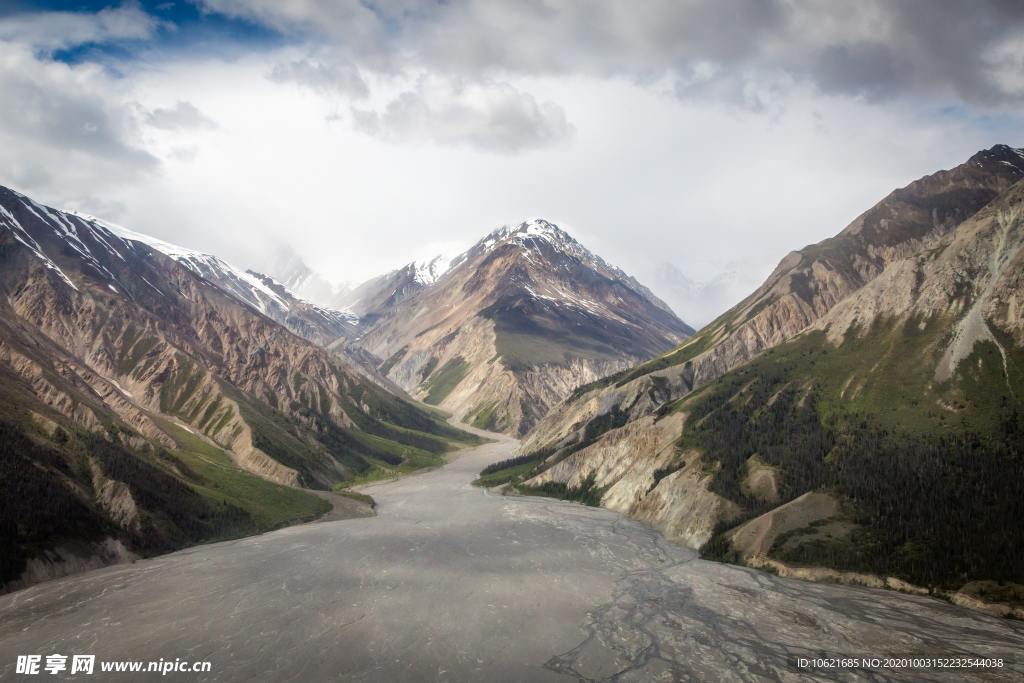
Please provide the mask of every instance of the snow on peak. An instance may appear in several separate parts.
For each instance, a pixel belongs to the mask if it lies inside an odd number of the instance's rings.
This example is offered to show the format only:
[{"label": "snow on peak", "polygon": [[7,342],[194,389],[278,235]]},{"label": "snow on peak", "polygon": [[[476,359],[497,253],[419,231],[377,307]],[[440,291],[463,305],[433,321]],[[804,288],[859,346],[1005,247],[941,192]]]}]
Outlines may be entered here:
[{"label": "snow on peak", "polygon": [[504,225],[491,233],[475,247],[473,251],[480,251],[485,254],[504,244],[515,244],[524,250],[527,254],[538,249],[538,242],[545,243],[558,252],[598,270],[604,270],[618,277],[626,277],[622,271],[588,250],[567,232],[556,224],[542,218],[534,218],[515,225]]},{"label": "snow on peak", "polygon": [[455,261],[455,258],[441,254],[427,260],[416,261],[411,264],[414,281],[423,285],[429,285],[434,283],[443,275],[449,271]]},{"label": "snow on peak", "polygon": [[515,225],[505,225],[490,233],[484,241],[485,249],[489,250],[503,242],[523,242],[528,239],[535,238],[546,240],[556,246],[573,245],[579,246],[575,239],[557,225],[541,218],[534,218]]},{"label": "snow on peak", "polygon": [[251,270],[245,271],[283,298],[304,305],[325,319],[337,320],[353,326],[359,324],[359,317],[350,311],[323,307],[299,296],[284,284],[269,275]]},{"label": "snow on peak", "polygon": [[270,307],[278,307],[286,311],[290,306],[281,295],[259,278],[231,264],[216,256],[177,245],[80,212],[67,212],[80,218],[86,222],[102,228],[125,240],[144,244],[155,250],[168,256],[195,273],[213,283],[222,289],[251,305],[264,314],[269,312]]}]

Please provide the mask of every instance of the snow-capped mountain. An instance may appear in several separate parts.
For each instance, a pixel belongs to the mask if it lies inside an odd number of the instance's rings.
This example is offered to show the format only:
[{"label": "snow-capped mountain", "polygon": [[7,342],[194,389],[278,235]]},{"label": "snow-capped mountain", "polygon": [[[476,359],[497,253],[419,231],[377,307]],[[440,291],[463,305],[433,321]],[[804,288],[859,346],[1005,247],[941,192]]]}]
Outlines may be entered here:
[{"label": "snow-capped mountain", "polygon": [[[383,387],[341,352],[332,352],[293,333],[296,319],[327,331],[320,309],[307,303],[297,312],[290,292],[273,280],[242,271],[219,259],[93,219],[52,209],[0,186],[0,440],[3,444],[0,500],[17,504],[15,517],[31,534],[3,539],[0,592],[12,581],[25,581],[213,539],[259,531],[315,514],[324,506],[294,487],[328,488],[383,462],[400,466],[409,451],[443,453],[450,439],[472,440],[435,416]],[[286,325],[273,320],[270,314],[287,310]],[[39,564],[35,572],[25,570],[29,561]]]},{"label": "snow-capped mountain", "polygon": [[324,308],[298,297],[283,284],[266,275],[252,271],[245,271],[216,256],[170,243],[86,214],[68,212],[90,226],[105,229],[124,240],[140,243],[168,256],[228,294],[318,345],[327,345],[342,337],[350,337],[355,334],[359,321],[357,316],[349,312]]},{"label": "snow-capped mountain", "polygon": [[443,255],[438,255],[428,259],[413,261],[400,268],[370,279],[340,295],[335,299],[336,305],[359,316],[364,328],[371,326],[373,322],[407,298],[438,281],[461,257],[454,258]]},{"label": "snow-capped mountain", "polygon": [[410,264],[413,270],[413,278],[415,282],[424,285],[431,285],[447,272],[461,257],[452,257],[440,254],[430,259],[417,261]]},{"label": "snow-capped mountain", "polygon": [[535,219],[494,230],[464,253],[448,261],[438,259],[419,265],[415,263],[377,279],[353,309],[363,315],[367,330],[357,343],[385,361],[380,370],[415,396],[448,409],[462,419],[483,426],[521,434],[576,386],[666,350],[692,332],[668,307],[634,279],[586,249],[568,233],[545,219]]},{"label": "snow-capped mountain", "polygon": [[467,258],[478,253],[488,253],[504,245],[516,245],[528,251],[537,251],[541,243],[545,243],[551,248],[566,256],[597,270],[610,270],[618,276],[625,276],[621,270],[608,264],[602,259],[585,248],[567,232],[557,225],[542,218],[534,218],[518,224],[502,226],[489,234],[461,258]]}]

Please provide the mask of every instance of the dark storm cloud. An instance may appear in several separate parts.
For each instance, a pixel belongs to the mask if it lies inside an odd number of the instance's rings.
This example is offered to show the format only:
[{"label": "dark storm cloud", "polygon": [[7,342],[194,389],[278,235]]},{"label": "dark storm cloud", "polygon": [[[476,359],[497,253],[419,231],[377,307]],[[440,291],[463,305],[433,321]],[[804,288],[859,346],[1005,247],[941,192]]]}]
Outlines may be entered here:
[{"label": "dark storm cloud", "polygon": [[627,77],[640,83],[664,76],[686,76],[698,65],[713,65],[720,80],[755,74],[765,78],[782,73],[814,83],[824,92],[882,99],[905,95],[935,94],[973,103],[994,105],[1021,101],[1024,91],[1018,75],[1024,59],[1024,3],[1011,1],[873,0],[845,4],[824,0],[736,0],[721,2],[611,0],[606,2],[484,1],[458,0],[428,4],[403,0],[366,3],[356,1],[203,0],[207,9],[262,22],[282,32],[316,36],[351,52],[367,68],[398,70],[415,66],[464,77],[504,74],[579,74]]},{"label": "dark storm cloud", "polygon": [[965,102],[977,104],[1000,104],[1020,101],[1024,93],[1013,73],[1020,73],[1024,51],[1024,3],[996,1],[962,2],[935,0],[906,0],[901,2],[856,6],[844,20],[851,35],[845,36],[840,32],[828,43],[810,52],[807,73],[824,91],[848,94],[863,94],[880,99],[921,92],[945,92]]}]

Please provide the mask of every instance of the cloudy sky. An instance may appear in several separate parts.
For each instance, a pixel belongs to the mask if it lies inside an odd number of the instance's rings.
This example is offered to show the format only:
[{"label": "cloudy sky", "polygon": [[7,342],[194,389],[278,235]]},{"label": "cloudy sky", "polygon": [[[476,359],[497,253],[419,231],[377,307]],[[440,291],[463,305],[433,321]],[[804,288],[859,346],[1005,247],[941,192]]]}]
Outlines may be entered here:
[{"label": "cloudy sky", "polygon": [[466,246],[501,224],[541,216],[560,223],[596,252],[664,292],[668,271],[704,294],[680,313],[700,324],[755,287],[786,252],[833,234],[890,190],[999,142],[1024,146],[1024,2],[917,0],[841,3],[824,0],[607,0],[600,2],[541,0],[185,0],[158,2],[37,2],[5,0],[0,8],[0,182],[59,207],[83,210],[175,242],[211,251],[245,266],[260,266],[289,248],[332,281],[358,281],[411,260]]}]

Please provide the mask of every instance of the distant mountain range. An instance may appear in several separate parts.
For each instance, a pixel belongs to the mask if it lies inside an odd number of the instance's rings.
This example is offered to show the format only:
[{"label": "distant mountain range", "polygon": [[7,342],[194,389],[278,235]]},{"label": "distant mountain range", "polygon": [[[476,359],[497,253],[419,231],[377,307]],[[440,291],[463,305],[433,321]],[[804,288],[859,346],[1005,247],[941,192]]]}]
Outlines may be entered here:
[{"label": "distant mountain range", "polygon": [[578,388],[534,428],[523,448],[539,462],[525,485],[589,492],[607,506],[651,522],[667,535],[715,557],[771,567],[782,573],[838,578],[835,569],[875,576],[893,576],[925,586],[962,587],[967,581],[1024,579],[1024,503],[1017,492],[1024,483],[1024,251],[1024,151],[1001,145],[979,152],[957,167],[927,176],[891,193],[834,237],[787,255],[761,288],[667,354]]},{"label": "distant mountain range", "polygon": [[123,239],[142,243],[170,257],[227,294],[252,307],[306,339],[320,345],[327,345],[342,337],[355,337],[360,319],[350,312],[321,307],[297,296],[288,287],[269,276],[253,271],[244,271],[215,256],[175,245],[84,214],[74,214],[90,225],[103,227]]},{"label": "distant mountain range", "polygon": [[[475,426],[522,434],[576,386],[663,351],[694,331],[646,287],[585,249],[561,228],[541,218],[493,231],[468,250],[453,257],[441,256],[413,262],[353,287],[344,287],[331,294],[332,305],[358,317],[356,338],[343,346],[360,359],[378,358],[377,369],[414,396],[448,410]],[[300,260],[291,257],[287,262],[292,271],[279,276],[296,281],[312,277]]]}]

